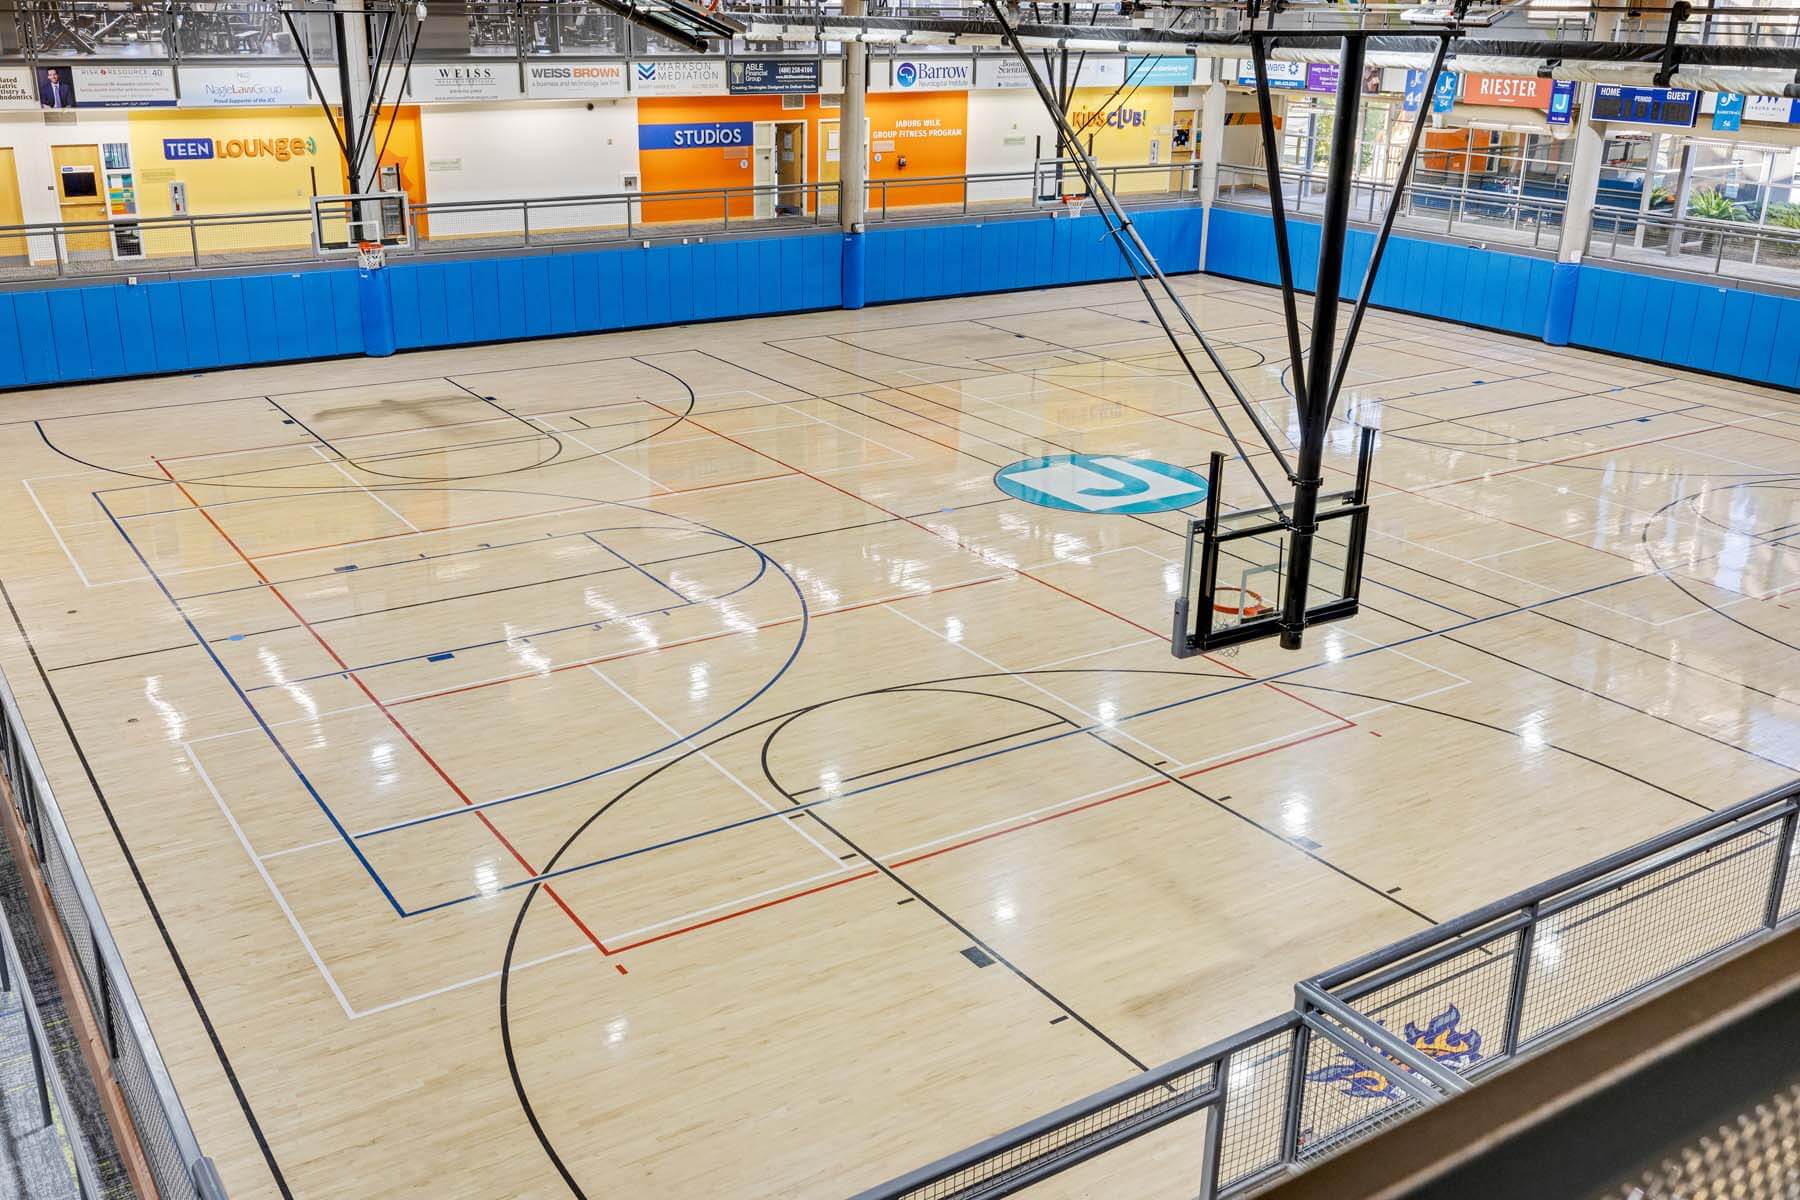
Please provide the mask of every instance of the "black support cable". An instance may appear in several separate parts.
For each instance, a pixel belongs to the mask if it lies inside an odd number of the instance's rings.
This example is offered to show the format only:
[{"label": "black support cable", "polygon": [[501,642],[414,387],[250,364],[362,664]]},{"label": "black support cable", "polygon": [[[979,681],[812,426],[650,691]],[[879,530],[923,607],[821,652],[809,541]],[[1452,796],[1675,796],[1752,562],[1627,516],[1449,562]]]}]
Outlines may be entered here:
[{"label": "black support cable", "polygon": [[1218,406],[1143,277],[1146,273],[1154,277],[1278,462],[1289,475],[1293,473],[1284,454],[1218,354],[1174,290],[1125,211],[1101,179],[1098,166],[1074,137],[1070,124],[1017,38],[998,0],[985,0],[1008,44],[1026,68],[1039,97],[1064,137],[1074,141],[1072,159],[1121,251],[1137,285],[1186,370],[1270,505],[1279,513],[1282,508]]},{"label": "black support cable", "polygon": [[1269,185],[1272,222],[1277,256],[1294,394],[1301,406],[1305,404],[1306,386],[1285,209],[1285,197],[1281,176],[1279,150],[1275,134],[1267,64],[1267,46],[1263,38],[1251,38],[1251,44],[1256,80],[1256,91],[1265,161],[1265,170]]},{"label": "black support cable", "polygon": [[1349,320],[1321,415],[1324,424],[1328,426],[1346,374],[1348,361],[1366,311],[1378,270],[1392,231],[1405,191],[1410,185],[1413,166],[1423,129],[1428,119],[1428,109],[1454,35],[1446,33],[1441,40],[1426,78],[1424,90],[1393,194],[1389,202]]}]

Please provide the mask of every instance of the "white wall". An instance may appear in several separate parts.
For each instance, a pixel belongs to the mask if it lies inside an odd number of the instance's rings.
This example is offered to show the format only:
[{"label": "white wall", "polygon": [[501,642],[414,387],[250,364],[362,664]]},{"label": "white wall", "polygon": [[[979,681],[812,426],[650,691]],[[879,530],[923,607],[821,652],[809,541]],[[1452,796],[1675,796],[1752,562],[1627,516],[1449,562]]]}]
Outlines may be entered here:
[{"label": "white wall", "polygon": [[[1038,157],[1053,157],[1056,143],[1053,123],[1033,88],[972,91],[969,95],[967,131],[967,171],[972,174],[999,172],[1030,172]],[[1029,178],[1015,181],[979,184],[971,186],[970,201],[1028,197],[1032,194]]]},{"label": "white wall", "polygon": [[27,223],[54,222],[61,220],[50,147],[63,144],[96,145],[106,142],[129,142],[129,127],[125,113],[117,109],[90,113],[45,114],[37,112],[0,112],[0,144],[13,147],[24,219]]},{"label": "white wall", "polygon": [[[421,107],[422,141],[427,165],[426,188],[429,203],[610,194],[622,191],[622,176],[639,172],[635,100],[600,100],[584,101],[465,105],[426,105]],[[520,231],[522,218],[517,209],[459,212],[433,211],[428,219],[431,237]],[[624,204],[532,207],[532,231],[625,224]]]}]

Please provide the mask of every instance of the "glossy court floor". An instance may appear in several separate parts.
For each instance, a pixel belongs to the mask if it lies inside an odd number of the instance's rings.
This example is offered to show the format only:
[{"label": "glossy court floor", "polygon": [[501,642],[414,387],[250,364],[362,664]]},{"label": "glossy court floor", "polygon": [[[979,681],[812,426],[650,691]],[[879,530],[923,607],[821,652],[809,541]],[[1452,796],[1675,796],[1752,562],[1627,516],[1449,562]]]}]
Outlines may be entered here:
[{"label": "glossy court floor", "polygon": [[[1800,409],[1795,396],[1418,319],[1373,314],[1348,387],[1348,421],[1381,427],[1363,613],[1312,631],[1298,654],[1265,643],[1177,662],[1166,645],[1186,517],[1064,513],[1002,496],[996,468],[1073,451],[1201,465],[1225,440],[1127,284],[13,394],[0,398],[0,658],[23,704],[193,1121],[234,1197],[841,1197],[1284,1010],[1298,978],[1791,777],[1800,769]],[[1193,276],[1177,283],[1278,431],[1292,429],[1275,292]],[[1041,1194],[1155,1195],[1149,1174],[1097,1187],[1069,1177]],[[1341,421],[1330,443],[1332,486],[1348,480],[1353,431]],[[1253,501],[1241,464],[1226,480],[1228,507]]]}]

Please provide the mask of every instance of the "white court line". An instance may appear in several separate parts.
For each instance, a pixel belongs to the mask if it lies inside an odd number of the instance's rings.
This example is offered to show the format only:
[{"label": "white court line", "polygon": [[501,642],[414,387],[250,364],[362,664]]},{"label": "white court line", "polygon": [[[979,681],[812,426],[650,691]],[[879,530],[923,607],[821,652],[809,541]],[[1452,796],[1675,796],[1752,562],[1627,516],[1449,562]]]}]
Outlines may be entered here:
[{"label": "white court line", "polygon": [[358,1015],[349,1002],[290,907],[283,894],[266,869],[218,790],[190,745],[183,742],[182,750],[211,795],[252,863],[334,997],[348,1018],[353,1019]]},{"label": "white court line", "polygon": [[[21,479],[21,482],[54,538],[64,554],[83,586],[90,589],[97,586],[91,582],[70,550],[56,524],[50,517],[38,497],[29,480]],[[110,582],[143,582],[145,577],[135,579]]]},{"label": "white court line", "polygon": [[1024,669],[1021,674],[1037,671],[1046,670],[1100,655],[1120,651],[1147,644],[1167,641],[1160,637],[1144,637],[1132,641],[1055,660]]},{"label": "white court line", "polygon": [[[677,744],[688,746],[729,781],[772,815],[783,815],[766,798],[743,782],[738,776],[723,766],[707,751],[696,745],[689,736],[684,736],[673,726],[597,667],[590,665],[588,669],[603,682],[678,740]],[[840,864],[842,860],[811,835],[809,831],[792,819],[777,822],[790,828],[835,865]]]},{"label": "white court line", "polygon": [[337,460],[330,458],[321,447],[314,446],[313,450],[318,456],[354,486],[414,533],[423,532],[412,522],[364,485],[352,477]]},{"label": "white court line", "polygon": [[1132,742],[1150,752],[1160,761],[1173,757],[1118,727],[1118,722],[1105,720],[1030,680],[1022,677],[1000,663],[982,654],[966,644],[954,641],[935,629],[887,604],[881,604],[879,609],[889,612],[914,625],[949,645],[1006,674],[1086,719],[1094,728],[1090,732],[1097,734],[1111,733]]},{"label": "white court line", "polygon": [[[413,995],[386,1002],[350,1013],[353,1019],[361,1019],[499,978],[502,972],[492,971]],[[592,943],[585,943],[513,965],[510,970],[515,972],[584,952],[594,952]]]}]

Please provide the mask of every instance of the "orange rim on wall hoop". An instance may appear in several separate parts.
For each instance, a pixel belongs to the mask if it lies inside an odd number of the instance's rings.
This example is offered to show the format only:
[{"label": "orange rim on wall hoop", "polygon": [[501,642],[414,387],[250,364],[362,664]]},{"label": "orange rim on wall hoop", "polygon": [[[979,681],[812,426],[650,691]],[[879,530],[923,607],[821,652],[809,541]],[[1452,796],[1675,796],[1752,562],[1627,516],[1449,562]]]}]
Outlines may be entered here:
[{"label": "orange rim on wall hoop", "polygon": [[382,242],[359,241],[357,255],[359,269],[372,270],[383,268],[385,264],[385,247]]},{"label": "orange rim on wall hoop", "polygon": [[1272,611],[1264,602],[1260,594],[1254,591],[1220,584],[1215,593],[1213,607],[1216,613],[1243,618],[1259,616]]}]

